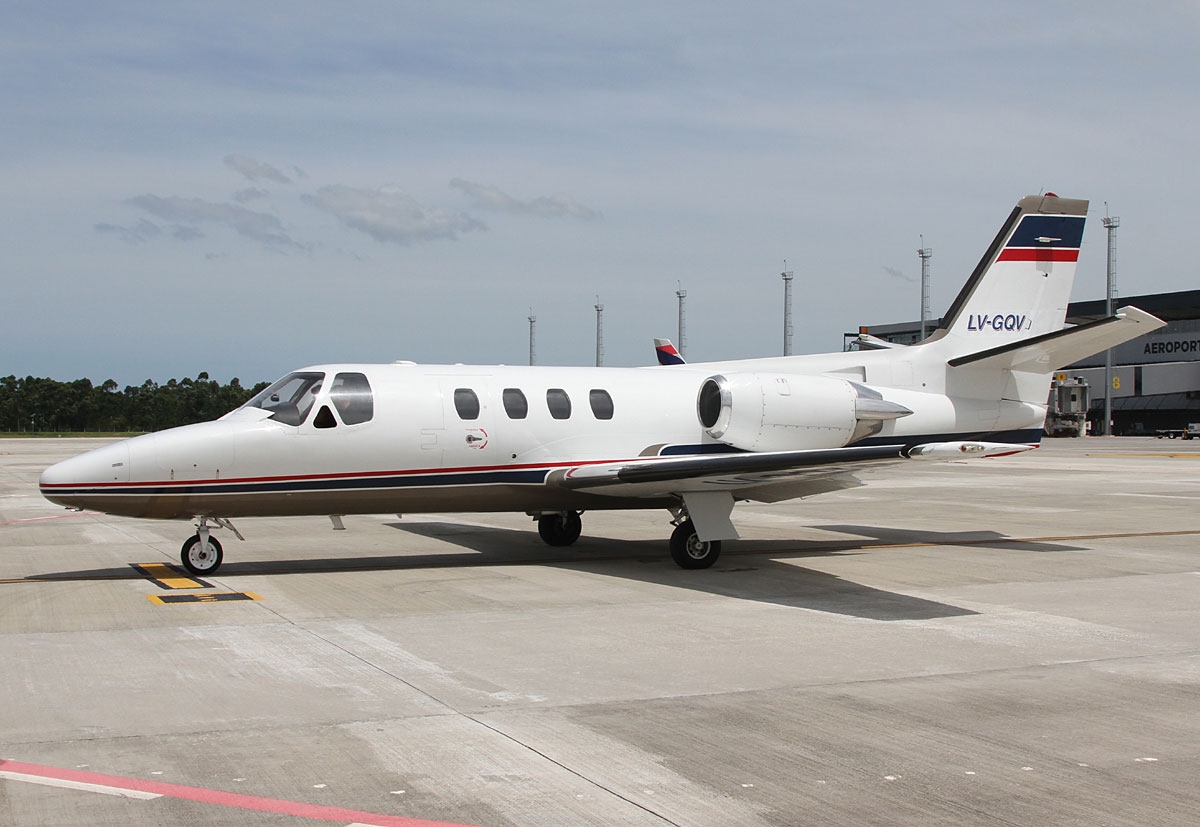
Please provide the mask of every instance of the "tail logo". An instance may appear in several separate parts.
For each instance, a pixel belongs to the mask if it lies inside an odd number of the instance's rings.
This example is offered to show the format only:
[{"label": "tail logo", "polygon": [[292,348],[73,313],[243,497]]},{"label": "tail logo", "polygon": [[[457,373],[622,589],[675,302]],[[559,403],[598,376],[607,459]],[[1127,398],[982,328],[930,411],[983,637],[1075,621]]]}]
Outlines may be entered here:
[{"label": "tail logo", "polygon": [[1008,331],[1017,331],[1031,329],[1033,321],[1025,315],[1007,314],[969,314],[967,331],[983,331],[988,330],[997,332]]}]

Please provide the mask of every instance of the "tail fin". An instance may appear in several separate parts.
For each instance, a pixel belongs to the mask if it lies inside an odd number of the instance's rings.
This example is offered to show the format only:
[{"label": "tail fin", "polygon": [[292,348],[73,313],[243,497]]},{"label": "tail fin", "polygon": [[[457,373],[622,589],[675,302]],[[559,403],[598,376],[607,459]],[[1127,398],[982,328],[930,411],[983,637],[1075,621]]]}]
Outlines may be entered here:
[{"label": "tail fin", "polygon": [[953,303],[941,327],[925,343],[931,344],[939,339],[951,358],[1009,345],[1063,329],[1086,218],[1088,201],[1047,195],[1024,197],[1016,206]]},{"label": "tail fin", "polygon": [[673,365],[686,364],[684,359],[669,339],[654,338],[654,343],[657,355],[658,361],[660,365]]}]

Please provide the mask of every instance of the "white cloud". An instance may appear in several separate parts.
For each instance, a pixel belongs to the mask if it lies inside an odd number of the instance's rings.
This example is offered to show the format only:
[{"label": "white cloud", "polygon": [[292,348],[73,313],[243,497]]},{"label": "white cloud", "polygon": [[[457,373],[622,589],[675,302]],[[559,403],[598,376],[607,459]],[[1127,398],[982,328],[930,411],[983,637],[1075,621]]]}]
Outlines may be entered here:
[{"label": "white cloud", "polygon": [[161,219],[174,222],[192,229],[192,237],[196,237],[198,225],[213,224],[227,227],[242,236],[269,246],[280,247],[305,248],[289,236],[278,218],[270,214],[252,211],[237,205],[212,202],[203,199],[176,196],[168,197],[147,194],[130,199],[127,203]]},{"label": "white cloud", "polygon": [[136,225],[129,227],[107,223],[96,223],[93,228],[98,232],[106,234],[114,234],[129,243],[138,244],[160,237],[163,233],[163,229],[156,224],[145,219],[141,219]]},{"label": "white cloud", "polygon": [[457,189],[472,199],[479,207],[507,213],[531,215],[552,218],[568,217],[589,220],[601,218],[600,213],[581,204],[568,196],[562,195],[535,198],[529,201],[520,201],[505,193],[498,188],[456,178],[450,182],[451,188]]},{"label": "white cloud", "polygon": [[487,229],[483,223],[470,215],[421,205],[409,195],[394,189],[363,189],[340,185],[321,187],[315,194],[301,196],[304,202],[336,217],[343,225],[367,234],[378,241],[405,244],[414,242],[457,238],[459,233]]},{"label": "white cloud", "polygon": [[230,154],[223,159],[226,166],[238,172],[250,181],[260,181],[264,180],[284,184],[291,184],[293,180],[276,168],[270,165],[249,157],[238,154]]},{"label": "white cloud", "polygon": [[255,187],[250,187],[239,191],[233,195],[233,200],[243,204],[266,197],[269,193],[265,190]]}]

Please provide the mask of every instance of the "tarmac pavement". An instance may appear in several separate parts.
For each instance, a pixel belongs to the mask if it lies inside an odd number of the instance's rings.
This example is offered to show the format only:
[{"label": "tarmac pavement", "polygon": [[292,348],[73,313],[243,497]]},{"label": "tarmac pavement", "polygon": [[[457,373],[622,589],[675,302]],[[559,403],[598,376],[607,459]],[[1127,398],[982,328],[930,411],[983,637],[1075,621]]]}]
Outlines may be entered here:
[{"label": "tarmac pavement", "polygon": [[1048,440],[1038,451],[1006,458],[947,463],[917,462],[857,489],[773,505],[740,504],[733,517],[742,535],[709,571],[681,571],[667,556],[668,514],[658,511],[584,514],[584,537],[570,549],[547,548],[526,516],[508,514],[347,516],[341,533],[320,517],[237,521],[246,543],[224,535],[225,562],[218,574],[195,582],[177,563],[191,525],[66,512],[41,498],[36,483],[41,470],[102,440],[0,439],[0,825],[240,824],[517,825],[1179,825],[1200,823],[1200,444],[1130,437]]}]

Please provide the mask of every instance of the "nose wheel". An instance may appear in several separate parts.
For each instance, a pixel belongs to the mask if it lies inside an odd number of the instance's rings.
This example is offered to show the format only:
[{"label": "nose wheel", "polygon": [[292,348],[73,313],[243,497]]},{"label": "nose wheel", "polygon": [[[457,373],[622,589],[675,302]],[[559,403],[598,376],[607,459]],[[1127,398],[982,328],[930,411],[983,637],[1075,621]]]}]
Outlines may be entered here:
[{"label": "nose wheel", "polygon": [[217,570],[223,559],[223,551],[220,542],[203,531],[204,537],[199,533],[189,538],[184,543],[181,550],[181,562],[186,569],[196,575],[211,575]]}]

